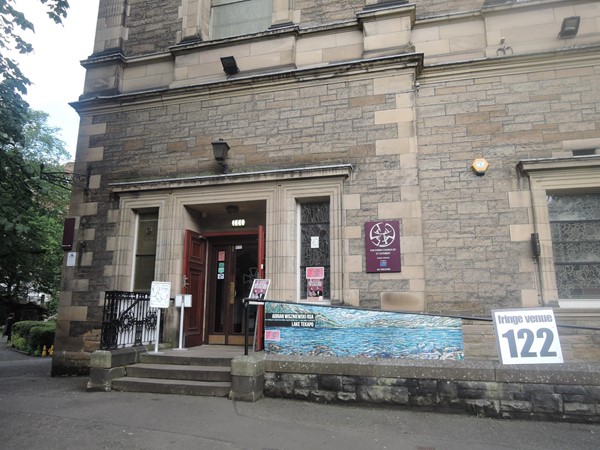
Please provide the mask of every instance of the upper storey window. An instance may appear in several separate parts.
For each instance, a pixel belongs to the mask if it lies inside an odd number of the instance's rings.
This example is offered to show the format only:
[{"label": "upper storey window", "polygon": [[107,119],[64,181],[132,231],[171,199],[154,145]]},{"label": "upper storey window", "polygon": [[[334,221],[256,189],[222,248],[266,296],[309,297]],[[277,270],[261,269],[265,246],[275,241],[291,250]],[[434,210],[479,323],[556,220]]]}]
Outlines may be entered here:
[{"label": "upper storey window", "polygon": [[273,9],[272,4],[272,0],[212,0],[211,25],[211,39],[218,39],[249,34],[267,30],[271,26]]}]

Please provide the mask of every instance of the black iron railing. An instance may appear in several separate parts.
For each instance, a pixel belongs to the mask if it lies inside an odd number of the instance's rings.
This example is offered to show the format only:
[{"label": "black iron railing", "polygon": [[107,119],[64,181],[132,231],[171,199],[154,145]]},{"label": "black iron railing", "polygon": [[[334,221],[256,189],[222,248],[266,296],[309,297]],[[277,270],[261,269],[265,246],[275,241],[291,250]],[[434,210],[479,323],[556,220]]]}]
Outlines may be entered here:
[{"label": "black iron railing", "polygon": [[149,307],[150,294],[118,291],[106,291],[102,325],[100,348],[105,350],[150,344],[157,340],[157,324],[160,317],[160,309]]}]

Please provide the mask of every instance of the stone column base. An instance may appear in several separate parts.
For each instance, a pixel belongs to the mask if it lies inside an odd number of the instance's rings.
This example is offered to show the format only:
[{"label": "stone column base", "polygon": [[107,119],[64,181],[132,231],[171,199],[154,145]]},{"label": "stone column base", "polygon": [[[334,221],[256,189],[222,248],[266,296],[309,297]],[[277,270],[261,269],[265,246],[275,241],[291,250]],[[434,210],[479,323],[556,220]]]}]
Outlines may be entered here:
[{"label": "stone column base", "polygon": [[265,363],[264,362],[264,353],[260,353],[247,356],[239,356],[234,358],[231,364],[232,384],[229,396],[231,400],[254,402],[263,397]]}]

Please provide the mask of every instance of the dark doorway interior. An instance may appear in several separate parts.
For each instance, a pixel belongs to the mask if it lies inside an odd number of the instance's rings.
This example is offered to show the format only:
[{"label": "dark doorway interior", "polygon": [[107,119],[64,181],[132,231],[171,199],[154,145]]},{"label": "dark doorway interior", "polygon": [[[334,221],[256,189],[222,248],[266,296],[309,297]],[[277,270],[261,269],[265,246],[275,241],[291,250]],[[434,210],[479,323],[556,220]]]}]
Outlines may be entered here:
[{"label": "dark doorway interior", "polygon": [[[244,332],[244,310],[242,301],[249,293],[253,280],[259,276],[258,257],[258,244],[256,235],[250,236],[233,236],[216,238],[210,241],[209,258],[209,281],[208,298],[209,306],[208,329],[208,344],[225,344],[242,345]],[[250,319],[250,335],[253,334],[254,321]]]}]

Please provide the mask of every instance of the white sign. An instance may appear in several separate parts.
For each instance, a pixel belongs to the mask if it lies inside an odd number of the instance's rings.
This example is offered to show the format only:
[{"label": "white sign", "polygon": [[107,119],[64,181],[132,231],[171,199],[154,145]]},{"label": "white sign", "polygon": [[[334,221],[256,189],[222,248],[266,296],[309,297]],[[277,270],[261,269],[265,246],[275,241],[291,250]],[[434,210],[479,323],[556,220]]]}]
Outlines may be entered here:
[{"label": "white sign", "polygon": [[319,247],[319,236],[311,236],[311,249],[318,249]]},{"label": "white sign", "polygon": [[77,253],[75,252],[68,252],[67,257],[67,261],[66,263],[67,267],[74,267],[76,264]]},{"label": "white sign", "polygon": [[188,294],[184,294],[186,295],[176,295],[175,298],[175,306],[178,307],[182,307],[187,308],[191,307],[192,297],[192,295]]},{"label": "white sign", "polygon": [[171,283],[169,282],[163,282],[153,281],[151,285],[150,302],[150,307],[155,308],[168,308],[169,306]]},{"label": "white sign", "polygon": [[502,364],[528,364],[563,363],[563,359],[556,322],[552,308],[533,308],[531,309],[499,310],[493,310],[492,313],[499,355]]}]

